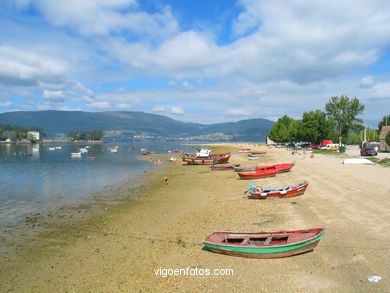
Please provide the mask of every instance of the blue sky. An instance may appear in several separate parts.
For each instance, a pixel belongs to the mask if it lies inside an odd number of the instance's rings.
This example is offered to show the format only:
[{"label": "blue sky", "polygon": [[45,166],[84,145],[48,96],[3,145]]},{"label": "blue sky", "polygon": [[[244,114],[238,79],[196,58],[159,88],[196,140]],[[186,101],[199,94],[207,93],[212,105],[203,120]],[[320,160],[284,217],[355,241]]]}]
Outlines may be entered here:
[{"label": "blue sky", "polygon": [[363,117],[369,126],[375,126],[382,117],[390,112],[390,3],[384,0],[361,1],[341,0],[316,1],[306,0],[217,0],[211,1],[149,0],[91,0],[87,1],[71,0],[58,2],[54,0],[8,0],[0,2],[0,112],[50,109],[96,111],[119,110],[142,111],[165,115],[183,121],[206,123],[226,122],[259,117],[275,120],[285,114],[299,119],[304,111],[323,109],[330,97],[344,95],[359,98],[366,107]]}]

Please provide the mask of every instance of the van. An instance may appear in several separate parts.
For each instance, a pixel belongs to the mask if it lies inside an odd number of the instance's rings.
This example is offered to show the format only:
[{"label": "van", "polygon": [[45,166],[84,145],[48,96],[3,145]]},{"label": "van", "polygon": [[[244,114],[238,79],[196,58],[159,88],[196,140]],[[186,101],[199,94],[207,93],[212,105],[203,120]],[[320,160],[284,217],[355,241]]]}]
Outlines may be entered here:
[{"label": "van", "polygon": [[331,143],[333,144],[327,144],[324,146],[320,148],[323,149],[334,151],[338,151],[339,149],[339,144],[335,144]]}]

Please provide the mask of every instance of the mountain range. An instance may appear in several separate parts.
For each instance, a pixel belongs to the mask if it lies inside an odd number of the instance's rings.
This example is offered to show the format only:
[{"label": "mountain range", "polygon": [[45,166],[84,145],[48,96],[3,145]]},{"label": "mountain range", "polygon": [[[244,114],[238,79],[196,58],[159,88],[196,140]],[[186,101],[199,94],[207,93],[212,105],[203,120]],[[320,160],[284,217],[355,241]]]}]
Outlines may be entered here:
[{"label": "mountain range", "polygon": [[5,124],[18,125],[28,127],[34,126],[43,128],[47,133],[50,138],[59,133],[67,134],[71,130],[81,131],[95,129],[100,129],[106,131],[117,131],[125,134],[129,136],[136,135],[143,135],[165,137],[169,138],[182,137],[191,137],[218,133],[222,133],[231,137],[231,140],[242,141],[265,141],[266,136],[274,122],[269,120],[260,118],[243,120],[236,122],[232,122],[212,124],[208,125],[204,124],[183,122],[161,115],[142,112],[130,111],[117,111],[95,112],[46,110],[44,111],[20,111],[0,113],[0,124]]}]

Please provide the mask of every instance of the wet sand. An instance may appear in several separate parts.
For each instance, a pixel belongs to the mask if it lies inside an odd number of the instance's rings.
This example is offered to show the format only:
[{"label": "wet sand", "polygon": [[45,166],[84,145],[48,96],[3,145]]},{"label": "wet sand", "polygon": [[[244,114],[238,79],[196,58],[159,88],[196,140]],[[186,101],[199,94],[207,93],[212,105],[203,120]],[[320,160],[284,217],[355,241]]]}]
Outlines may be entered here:
[{"label": "wet sand", "polygon": [[[39,236],[19,244],[11,251],[3,255],[0,261],[0,292],[243,292],[390,292],[389,276],[390,268],[390,205],[388,199],[390,195],[390,169],[376,165],[341,165],[343,156],[317,155],[313,158],[293,155],[288,150],[260,147],[256,150],[267,150],[267,155],[257,161],[248,161],[246,154],[238,153],[238,148],[245,145],[226,144],[222,146],[213,145],[215,151],[232,151],[231,163],[239,163],[244,166],[294,162],[292,171],[275,177],[255,180],[238,180],[238,176],[232,171],[209,171],[208,166],[193,166],[168,163],[169,156],[161,156],[165,167],[147,173],[144,184],[129,197],[118,204],[108,205],[95,215],[83,220],[64,222]],[[248,259],[215,254],[203,249],[202,241],[205,236],[216,230],[244,231],[269,231],[303,229],[312,227],[324,227],[327,233],[314,252],[283,259]],[[287,199],[247,200],[240,195],[252,183],[267,186],[282,186],[305,180],[311,182],[305,195]],[[234,276],[157,276],[154,270],[163,269],[233,269]],[[367,279],[371,274],[383,277],[379,283],[371,283]],[[168,177],[168,186],[163,181],[164,176]]]}]

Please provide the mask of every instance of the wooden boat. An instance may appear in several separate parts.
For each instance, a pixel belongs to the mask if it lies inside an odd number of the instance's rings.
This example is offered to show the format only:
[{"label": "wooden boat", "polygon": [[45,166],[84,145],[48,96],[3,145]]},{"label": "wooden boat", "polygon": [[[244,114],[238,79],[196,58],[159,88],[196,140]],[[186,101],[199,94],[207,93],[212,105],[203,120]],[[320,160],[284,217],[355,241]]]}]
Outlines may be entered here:
[{"label": "wooden boat", "polygon": [[96,160],[96,157],[87,157],[86,160]]},{"label": "wooden boat", "polygon": [[270,177],[275,177],[278,172],[275,170],[269,170],[271,171],[253,172],[237,172],[238,176],[239,174],[240,179],[256,179]]},{"label": "wooden boat", "polygon": [[20,153],[19,151],[19,155],[22,156],[32,156],[32,153],[28,152],[21,151]]},{"label": "wooden boat", "polygon": [[288,163],[284,164],[278,164],[266,166],[259,166],[255,168],[255,172],[260,172],[272,170],[277,170],[278,172],[276,173],[281,173],[290,171],[291,169],[294,165],[293,163]]},{"label": "wooden boat", "polygon": [[212,166],[208,167],[212,170],[210,171],[215,171],[230,170],[234,170],[234,165],[224,165],[222,166]]},{"label": "wooden boat", "polygon": [[264,155],[267,153],[265,152],[251,152],[250,156],[251,154],[253,156],[258,155]]},{"label": "wooden boat", "polygon": [[251,152],[251,149],[247,148],[242,148],[237,151],[240,153],[247,153]]},{"label": "wooden boat", "polygon": [[233,166],[234,170],[237,172],[248,172],[255,171],[255,170],[257,166],[251,167],[247,167]]},{"label": "wooden boat", "polygon": [[185,162],[189,164],[216,164],[227,163],[231,156],[231,154],[229,153],[211,154],[211,149],[204,147],[200,148],[199,147],[197,153],[183,154],[182,159]]},{"label": "wooden boat", "polygon": [[261,158],[258,156],[248,156],[248,160],[258,160]]},{"label": "wooden boat", "polygon": [[156,154],[158,153],[153,151],[151,152],[147,151],[149,152],[143,152],[142,155],[147,155]]},{"label": "wooden boat", "polygon": [[234,170],[237,172],[260,172],[266,170],[273,170],[277,169],[278,171],[278,173],[286,172],[290,170],[294,165],[295,164],[274,164],[276,165],[260,166],[246,167],[234,166]]},{"label": "wooden boat", "polygon": [[219,154],[213,154],[209,156],[211,157],[199,157],[183,156],[182,159],[185,162],[189,164],[195,165],[212,164],[218,164],[227,163],[231,156],[231,154],[229,153],[223,153]]},{"label": "wooden boat", "polygon": [[270,232],[244,233],[236,232],[215,232],[206,237],[203,243],[208,249],[214,252],[227,255],[251,258],[276,258],[287,257],[313,251],[318,244],[320,240],[324,235],[325,231],[323,228],[316,228],[312,229],[290,231]]},{"label": "wooden boat", "polygon": [[292,197],[304,194],[310,182],[304,181],[304,182],[283,187],[263,187],[259,185],[255,185],[251,184],[249,189],[242,194],[248,194],[248,198],[255,199],[265,199],[269,197],[273,197],[286,198]]}]

